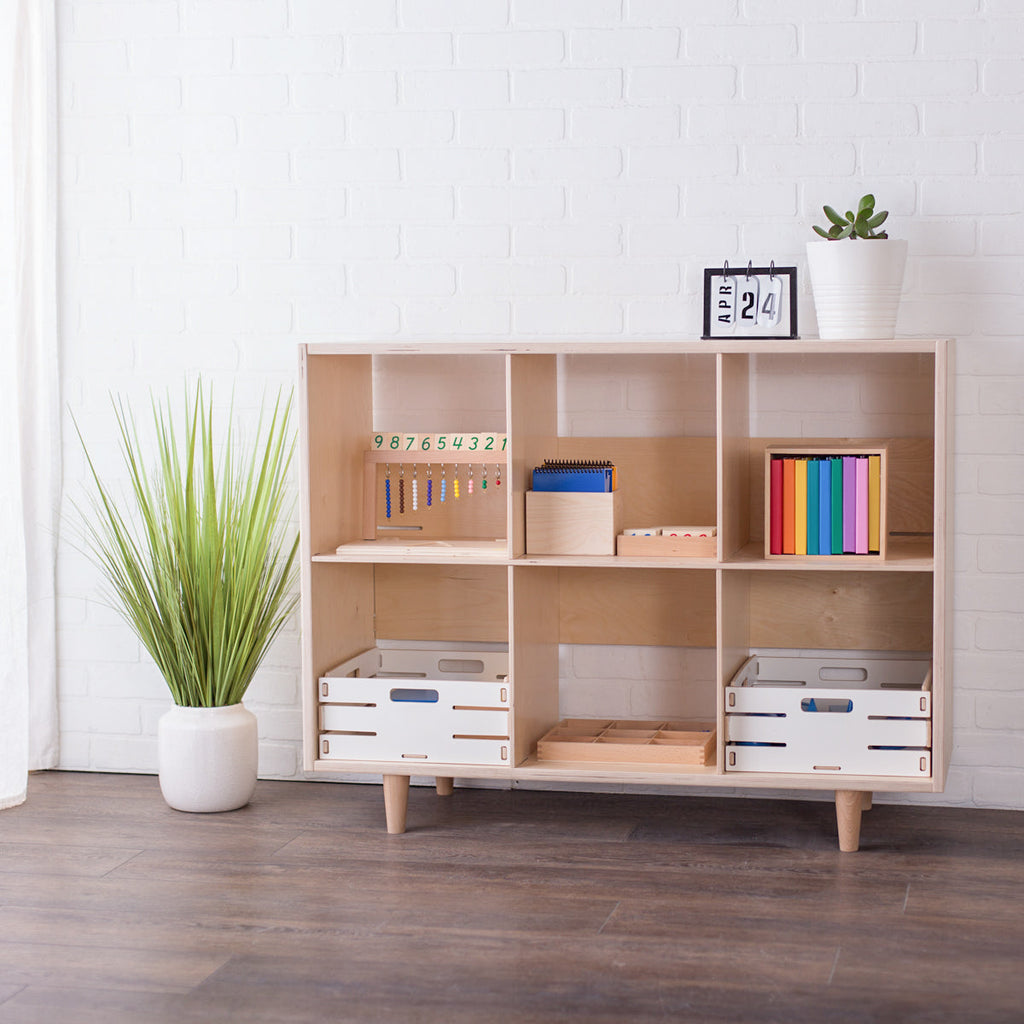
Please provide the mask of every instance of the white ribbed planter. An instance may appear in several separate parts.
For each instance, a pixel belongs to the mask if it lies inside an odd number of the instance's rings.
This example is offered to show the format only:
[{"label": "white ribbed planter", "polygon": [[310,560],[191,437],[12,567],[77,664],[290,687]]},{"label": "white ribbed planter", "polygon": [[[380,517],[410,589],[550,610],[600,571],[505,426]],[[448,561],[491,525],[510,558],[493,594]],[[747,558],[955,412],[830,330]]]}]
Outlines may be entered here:
[{"label": "white ribbed planter", "polygon": [[160,787],[165,800],[173,809],[191,812],[217,812],[237,809],[248,803],[255,791],[258,756],[257,720],[254,714],[240,703],[225,707],[199,708],[175,706],[158,721],[158,762]]},{"label": "white ribbed planter", "polygon": [[890,339],[894,337],[907,253],[907,241],[894,239],[845,239],[840,241],[812,241],[807,243],[808,264],[820,338],[828,340]]}]

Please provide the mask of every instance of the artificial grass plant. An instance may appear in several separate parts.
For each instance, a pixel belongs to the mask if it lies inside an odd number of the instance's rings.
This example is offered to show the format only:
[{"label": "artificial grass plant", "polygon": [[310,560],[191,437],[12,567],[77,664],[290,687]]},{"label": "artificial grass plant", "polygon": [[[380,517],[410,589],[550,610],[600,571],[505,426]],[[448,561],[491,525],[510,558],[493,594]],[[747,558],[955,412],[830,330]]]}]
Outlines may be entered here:
[{"label": "artificial grass plant", "polygon": [[170,406],[151,398],[156,453],[153,468],[146,469],[144,450],[132,411],[121,398],[112,399],[128,481],[128,511],[101,478],[82,440],[95,491],[85,529],[88,552],[103,574],[113,602],[155,661],[177,705],[192,707],[228,706],[240,702],[267,650],[298,600],[294,587],[298,534],[289,542],[279,524],[285,514],[286,483],[295,445],[290,428],[291,399],[278,395],[268,419],[265,408],[260,414],[253,443],[242,451],[230,426],[221,446],[214,439],[212,394],[205,395],[201,379],[185,398],[184,427],[177,427]]}]

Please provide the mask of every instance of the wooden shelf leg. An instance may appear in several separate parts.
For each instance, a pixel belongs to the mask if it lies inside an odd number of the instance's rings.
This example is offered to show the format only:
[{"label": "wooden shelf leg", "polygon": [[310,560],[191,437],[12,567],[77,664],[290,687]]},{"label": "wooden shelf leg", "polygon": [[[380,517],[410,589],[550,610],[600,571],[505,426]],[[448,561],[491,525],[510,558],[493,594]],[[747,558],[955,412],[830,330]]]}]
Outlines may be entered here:
[{"label": "wooden shelf leg", "polygon": [[450,777],[436,777],[436,791],[438,796],[452,796],[454,787],[454,778]]},{"label": "wooden shelf leg", "polygon": [[873,803],[873,797],[871,792],[867,791],[863,793],[862,806],[862,811],[868,811],[872,809]]},{"label": "wooden shelf leg", "polygon": [[405,832],[410,780],[410,776],[404,775],[383,775],[383,785],[387,830],[388,834],[401,834]]},{"label": "wooden shelf leg", "polygon": [[859,838],[864,797],[871,795],[862,791],[842,790],[836,790],[835,797],[839,843],[840,851],[845,852],[856,852],[859,848]]}]

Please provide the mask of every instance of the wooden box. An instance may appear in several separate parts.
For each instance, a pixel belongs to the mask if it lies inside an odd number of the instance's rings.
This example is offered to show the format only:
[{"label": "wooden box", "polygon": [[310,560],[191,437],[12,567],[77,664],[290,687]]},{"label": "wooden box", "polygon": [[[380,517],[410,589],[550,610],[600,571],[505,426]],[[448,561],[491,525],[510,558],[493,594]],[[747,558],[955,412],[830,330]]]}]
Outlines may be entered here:
[{"label": "wooden box", "polygon": [[716,731],[714,722],[670,721],[620,721],[581,719],[564,719],[537,742],[537,755],[539,760],[617,763],[707,765],[714,764]]},{"label": "wooden box", "polygon": [[319,756],[326,760],[432,762],[458,764],[510,764],[508,656],[504,650],[480,651],[373,648],[339,665],[319,679]]},{"label": "wooden box", "polygon": [[616,538],[621,531],[622,519],[622,504],[621,491],[600,493],[528,491],[526,495],[526,551],[528,555],[614,555],[616,551]]},{"label": "wooden box", "polygon": [[931,771],[931,665],[925,660],[794,657],[764,657],[757,655],[747,660],[726,689],[726,725],[725,770],[808,774],[928,777]]},{"label": "wooden box", "polygon": [[[807,559],[812,558],[885,559],[887,551],[887,450],[885,446],[854,447],[840,444],[833,446],[769,446],[764,449],[764,547],[765,558]],[[829,464],[823,460],[848,457],[865,464],[865,479],[870,478],[867,469],[872,457],[877,458],[877,471],[870,485],[870,499],[865,505],[866,529],[871,539],[866,550],[859,553],[852,551],[820,553],[816,550],[810,550],[811,536],[807,480],[808,464],[812,459],[820,466]],[[805,541],[802,550],[798,540],[796,552],[772,552],[772,460],[792,458],[798,472],[802,463],[804,470],[804,488],[801,508],[795,513],[797,520],[803,517]],[[844,531],[848,513],[841,506],[842,526]],[[819,517],[821,513],[820,503],[814,501]]]}]

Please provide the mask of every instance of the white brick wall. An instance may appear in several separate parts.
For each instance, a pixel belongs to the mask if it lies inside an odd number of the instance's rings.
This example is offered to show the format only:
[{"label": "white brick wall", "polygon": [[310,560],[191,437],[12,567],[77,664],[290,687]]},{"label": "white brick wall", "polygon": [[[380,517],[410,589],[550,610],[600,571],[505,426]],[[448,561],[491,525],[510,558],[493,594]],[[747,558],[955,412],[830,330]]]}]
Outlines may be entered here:
[{"label": "white brick wall", "polygon": [[[1013,0],[285,0],[58,0],[60,79],[61,320],[65,399],[107,467],[114,458],[108,387],[140,400],[202,368],[225,399],[233,383],[242,409],[255,406],[265,386],[292,381],[298,340],[432,336],[693,336],[699,333],[702,266],[749,257],[803,265],[803,245],[824,201],[847,205],[870,188],[912,248],[899,329],[905,333],[957,335],[955,668],[958,745],[945,802],[1024,808],[1024,398],[1021,183],[1024,10]],[[59,569],[63,764],[70,768],[152,771],[154,725],[167,697],[127,629],[95,600],[95,575],[66,544]],[[261,772],[277,778],[299,773],[298,644],[294,627],[280,640],[250,692],[261,721]],[[586,432],[591,406],[606,423],[644,399],[625,382],[597,375],[582,385],[570,430]],[[799,430],[817,406],[806,395],[778,393],[768,381],[758,394],[759,414]],[[640,652],[653,682],[622,713],[658,705],[661,677],[679,666],[679,652]],[[583,649],[565,658],[565,697],[599,681],[604,657]],[[65,442],[68,493],[80,493],[83,463],[70,427]],[[805,279],[799,307],[803,334],[815,331]],[[670,414],[651,409],[652,428],[678,429]],[[702,432],[710,414],[701,407],[682,426]],[[913,432],[921,411],[911,402],[905,422]],[[825,395],[857,384],[822,381]],[[685,670],[700,675],[700,651]]]}]

